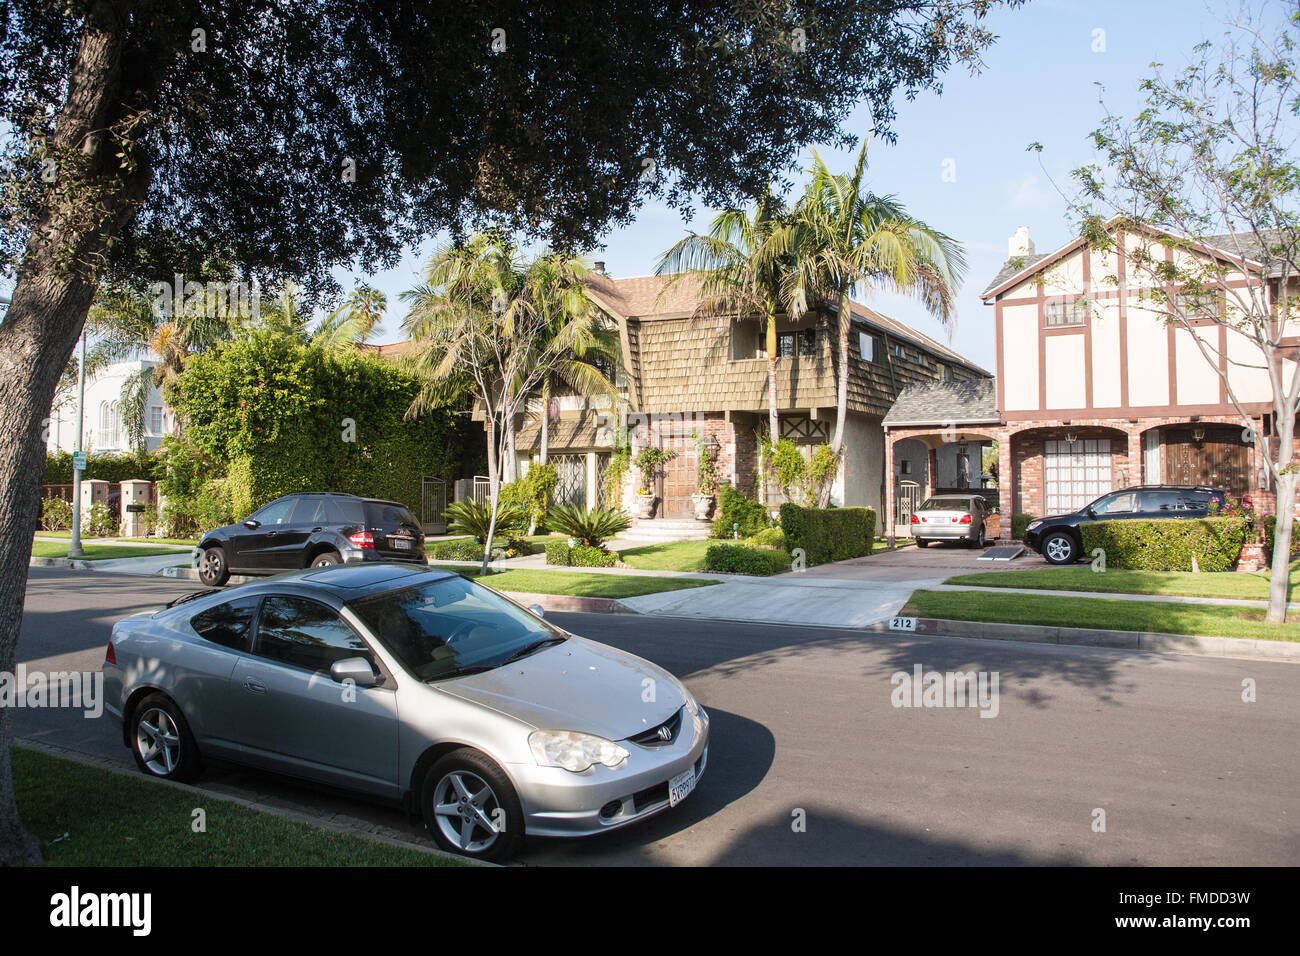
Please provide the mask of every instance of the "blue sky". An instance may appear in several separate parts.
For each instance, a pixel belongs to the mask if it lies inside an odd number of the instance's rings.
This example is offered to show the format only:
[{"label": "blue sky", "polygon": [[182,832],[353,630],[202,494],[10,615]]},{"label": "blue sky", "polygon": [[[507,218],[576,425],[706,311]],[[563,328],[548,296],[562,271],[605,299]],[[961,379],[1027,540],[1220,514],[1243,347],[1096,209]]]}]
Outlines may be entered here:
[{"label": "blue sky", "polygon": [[[986,54],[984,72],[972,77],[963,70],[947,75],[942,96],[929,93],[898,103],[895,145],[872,144],[868,178],[873,191],[895,194],[914,214],[964,243],[971,268],[960,295],[952,347],[979,365],[994,370],[992,309],[981,304],[979,294],[1007,258],[1007,241],[1019,225],[1028,225],[1038,253],[1050,251],[1072,238],[1064,201],[1048,176],[1068,192],[1071,169],[1096,159],[1087,138],[1102,117],[1101,94],[1110,110],[1130,117],[1140,106],[1138,83],[1151,74],[1150,64],[1157,60],[1172,70],[1185,64],[1195,43],[1223,36],[1228,6],[1196,0],[1033,0],[1021,9],[994,11],[987,22],[1000,39]],[[658,257],[688,229],[677,212],[655,204],[642,209],[633,224],[607,234],[604,249],[591,252],[616,278],[651,274]],[[378,342],[399,340],[403,308],[396,295],[412,284],[421,258],[414,249],[400,266],[368,280],[389,295],[388,317]],[[945,342],[943,329],[914,302],[883,294],[868,298],[869,305]],[[853,153],[819,150],[834,171],[849,171]],[[859,136],[867,130],[865,109],[850,119],[847,129]],[[690,226],[707,229],[709,211],[701,211]],[[1041,158],[1025,149],[1035,140],[1045,145]],[[1283,11],[1277,4],[1265,7],[1270,17],[1281,18]],[[946,159],[956,178],[943,180]]]}]

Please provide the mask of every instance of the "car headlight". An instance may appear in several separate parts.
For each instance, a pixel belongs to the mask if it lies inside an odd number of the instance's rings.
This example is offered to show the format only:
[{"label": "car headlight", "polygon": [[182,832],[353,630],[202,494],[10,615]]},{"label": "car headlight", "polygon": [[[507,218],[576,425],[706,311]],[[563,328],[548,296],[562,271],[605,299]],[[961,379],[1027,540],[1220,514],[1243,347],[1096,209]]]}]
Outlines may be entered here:
[{"label": "car headlight", "polygon": [[683,685],[679,685],[684,698],[684,704],[689,714],[693,717],[698,716],[700,710],[698,703],[689,690]]},{"label": "car headlight", "polygon": [[539,730],[529,734],[529,744],[537,763],[542,766],[555,766],[577,773],[582,773],[597,763],[612,768],[620,766],[629,756],[629,752],[617,744],[600,736],[572,731]]},{"label": "car headlight", "polygon": [[1043,523],[1042,519],[1035,519],[1028,523],[1025,530],[1031,530],[1039,526]]}]

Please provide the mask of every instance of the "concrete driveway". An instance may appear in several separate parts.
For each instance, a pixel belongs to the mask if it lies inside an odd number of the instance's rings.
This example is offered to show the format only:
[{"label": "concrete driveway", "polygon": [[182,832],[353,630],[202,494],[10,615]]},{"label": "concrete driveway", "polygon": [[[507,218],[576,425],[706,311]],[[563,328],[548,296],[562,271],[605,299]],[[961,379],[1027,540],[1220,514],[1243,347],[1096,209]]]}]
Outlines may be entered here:
[{"label": "concrete driveway", "polygon": [[807,577],[883,583],[910,583],[913,588],[925,587],[957,574],[1051,567],[1040,555],[1028,550],[1012,561],[979,560],[985,551],[948,543],[933,543],[923,550],[912,545],[893,551],[876,553],[869,556],[808,568],[801,574]]}]

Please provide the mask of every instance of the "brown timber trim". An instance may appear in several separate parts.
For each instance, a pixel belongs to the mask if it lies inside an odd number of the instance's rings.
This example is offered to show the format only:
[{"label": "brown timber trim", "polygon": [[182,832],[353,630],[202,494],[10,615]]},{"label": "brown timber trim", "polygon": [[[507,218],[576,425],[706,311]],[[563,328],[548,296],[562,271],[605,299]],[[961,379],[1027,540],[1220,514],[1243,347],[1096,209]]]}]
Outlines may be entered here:
[{"label": "brown timber trim", "polygon": [[[1202,405],[1176,405],[1058,409],[1050,409],[1047,414],[1037,411],[1019,411],[1003,412],[1002,422],[1029,422],[1042,421],[1052,423],[1071,419],[1077,423],[1098,420],[1185,418],[1191,416],[1240,418],[1240,414],[1232,405],[1206,404]],[[1241,403],[1248,415],[1254,416],[1273,411],[1270,402]],[[1042,427],[1057,427],[1053,424]]]}]

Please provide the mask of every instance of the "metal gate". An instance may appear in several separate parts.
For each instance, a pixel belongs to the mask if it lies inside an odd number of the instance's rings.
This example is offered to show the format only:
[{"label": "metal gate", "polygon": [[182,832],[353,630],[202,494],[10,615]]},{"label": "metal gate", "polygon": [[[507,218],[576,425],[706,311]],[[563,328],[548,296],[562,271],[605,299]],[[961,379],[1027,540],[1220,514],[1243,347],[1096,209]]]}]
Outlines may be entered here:
[{"label": "metal gate", "polygon": [[443,534],[446,530],[445,512],[447,501],[446,482],[438,477],[422,477],[420,519],[423,530],[427,533]]},{"label": "metal gate", "polygon": [[911,518],[919,506],[919,483],[905,479],[900,481],[897,489],[896,502],[896,526],[895,535],[899,534],[898,527],[903,529],[902,534],[911,535]]},{"label": "metal gate", "polygon": [[553,495],[553,501],[558,504],[574,504],[582,508],[587,508],[587,457],[584,453],[572,455],[549,455],[549,463],[555,467],[557,474],[557,482]]}]

